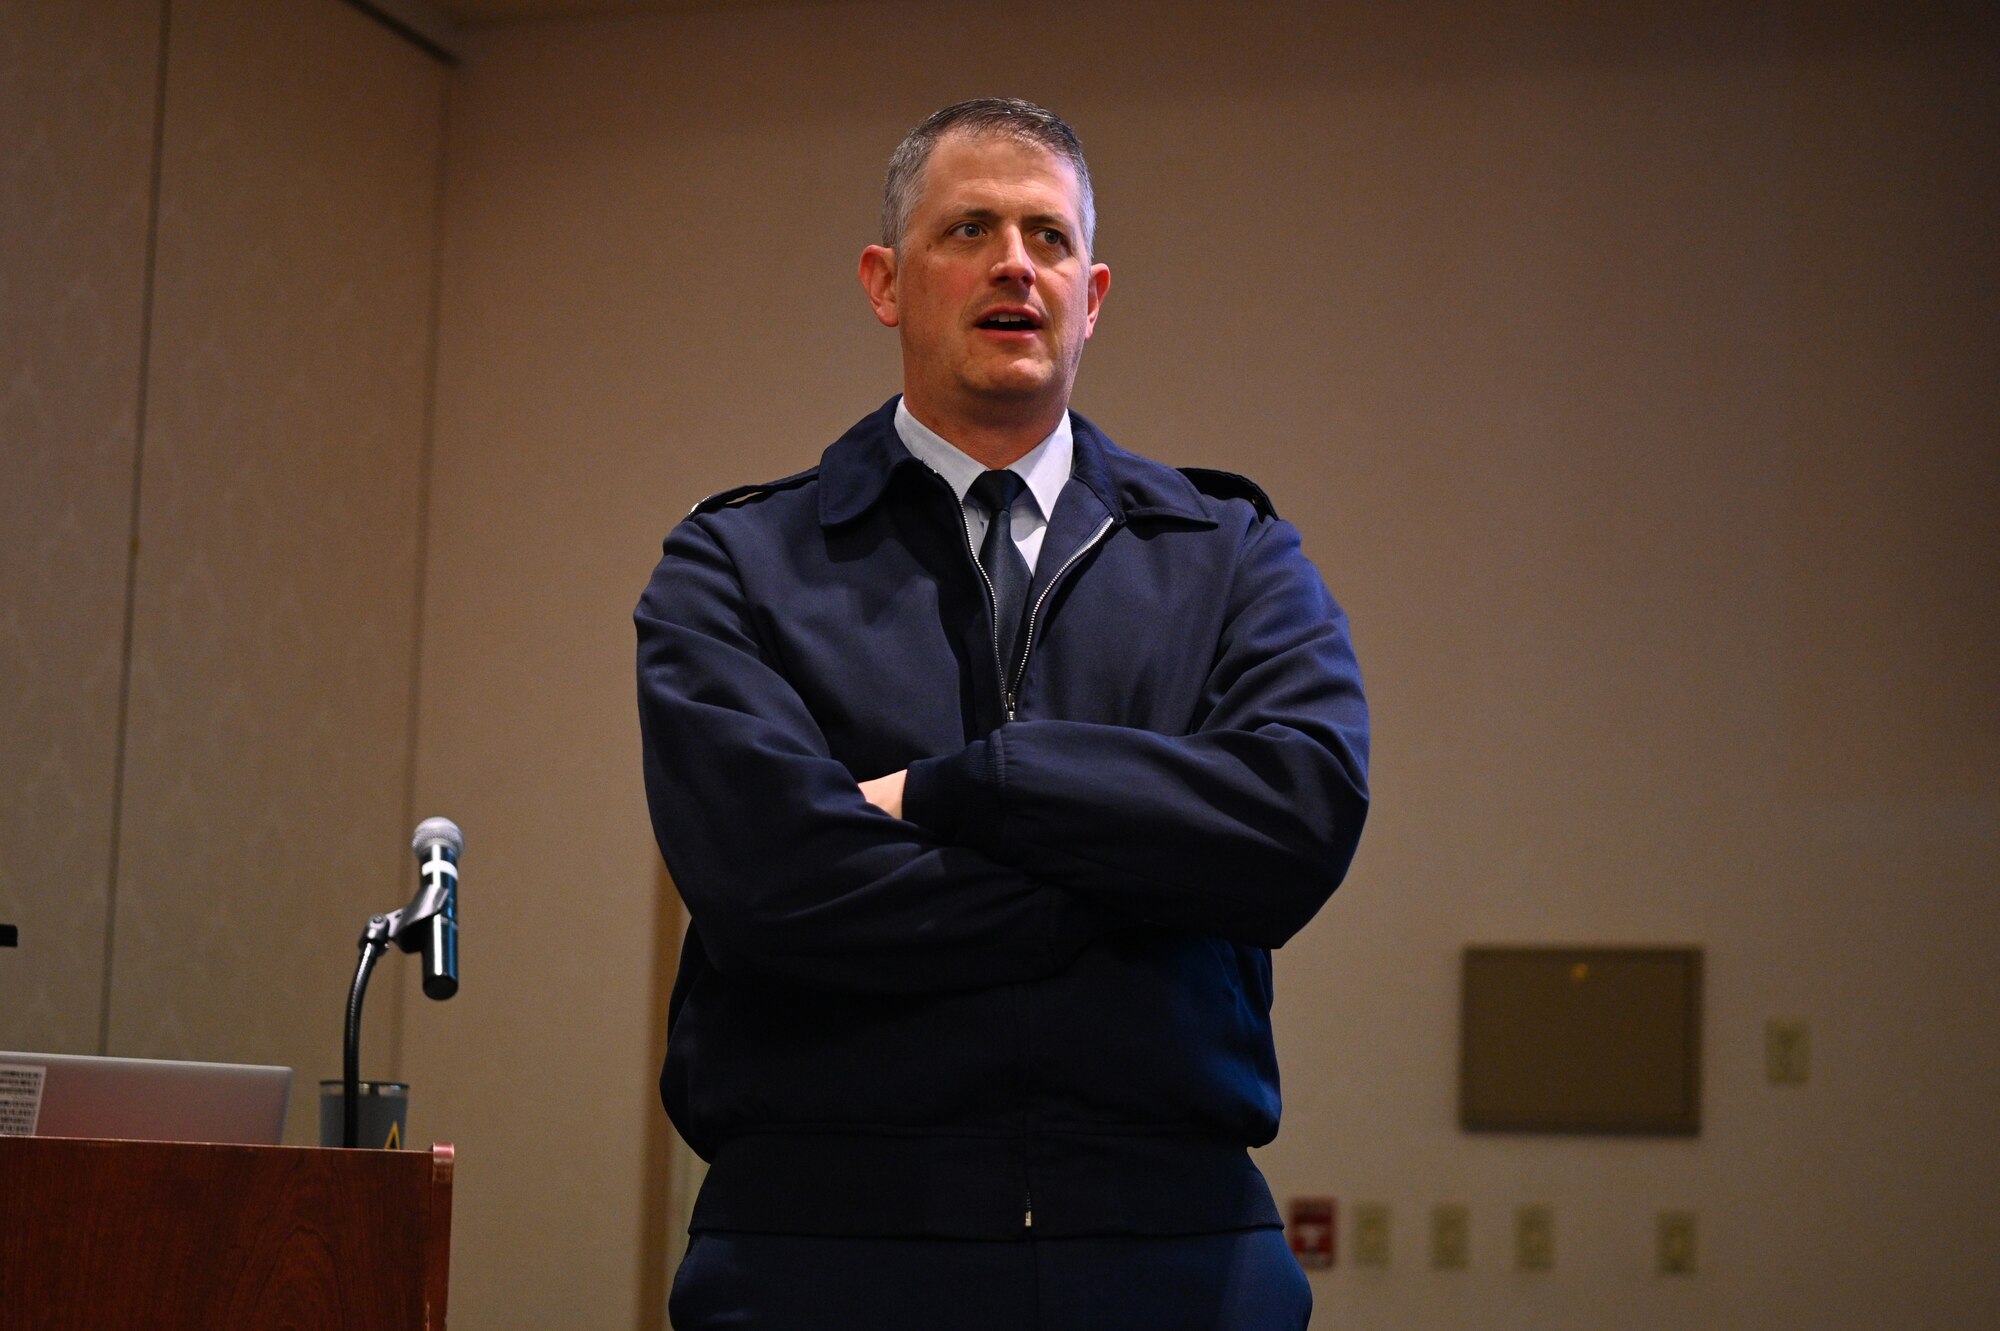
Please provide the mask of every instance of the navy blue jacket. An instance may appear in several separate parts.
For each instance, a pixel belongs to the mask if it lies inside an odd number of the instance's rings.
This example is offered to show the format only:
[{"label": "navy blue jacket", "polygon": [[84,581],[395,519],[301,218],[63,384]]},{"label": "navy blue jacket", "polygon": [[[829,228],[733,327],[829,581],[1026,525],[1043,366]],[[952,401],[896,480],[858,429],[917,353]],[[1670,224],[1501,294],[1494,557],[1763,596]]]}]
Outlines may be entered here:
[{"label": "navy blue jacket", "polygon": [[[1287,524],[1241,477],[1177,470],[1126,453],[1074,415],[1075,461],[1038,556],[1024,660],[997,662],[988,599],[952,490],[896,437],[892,401],[833,444],[813,471],[710,499],[673,530],[636,614],[646,784],[658,841],[692,919],[673,996],[662,1095],[676,1126],[710,1165],[694,1228],[794,1233],[996,1238],[1109,1233],[1192,1233],[1278,1223],[1268,1190],[1245,1152],[1275,1135],[1279,1113],[1269,952],[1306,923],[1346,873],[1366,814],[1367,713],[1344,619]],[[864,802],[856,782],[908,768],[904,820]]]}]

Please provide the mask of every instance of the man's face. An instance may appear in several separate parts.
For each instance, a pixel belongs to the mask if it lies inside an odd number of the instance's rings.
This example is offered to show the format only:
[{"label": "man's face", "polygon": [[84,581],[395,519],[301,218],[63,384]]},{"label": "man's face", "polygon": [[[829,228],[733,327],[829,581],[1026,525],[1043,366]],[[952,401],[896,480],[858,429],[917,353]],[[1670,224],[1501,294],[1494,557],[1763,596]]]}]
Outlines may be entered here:
[{"label": "man's face", "polygon": [[862,258],[861,275],[880,322],[898,328],[903,352],[905,397],[914,413],[934,427],[973,423],[989,426],[1053,422],[1067,404],[1085,341],[1090,337],[1109,281],[1108,267],[1090,264],[1082,231],[1080,183],[1066,158],[1005,135],[949,135],[937,144],[925,169],[921,196],[906,227],[900,254],[872,245]]}]

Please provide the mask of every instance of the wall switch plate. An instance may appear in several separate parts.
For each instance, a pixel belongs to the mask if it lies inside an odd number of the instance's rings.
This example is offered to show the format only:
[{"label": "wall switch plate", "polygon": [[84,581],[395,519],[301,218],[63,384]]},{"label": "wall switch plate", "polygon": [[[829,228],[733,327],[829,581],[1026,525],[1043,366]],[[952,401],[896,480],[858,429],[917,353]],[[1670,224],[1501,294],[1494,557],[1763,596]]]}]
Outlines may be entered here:
[{"label": "wall switch plate", "polygon": [[1660,1275],[1692,1275],[1696,1269],[1697,1232],[1696,1215],[1691,1211],[1661,1211],[1657,1218],[1657,1268]]},{"label": "wall switch plate", "polygon": [[1353,1258],[1356,1265],[1375,1268],[1387,1268],[1390,1264],[1391,1238],[1391,1212],[1388,1205],[1377,1202],[1359,1202],[1353,1208],[1354,1223]]},{"label": "wall switch plate", "polygon": [[1768,1082],[1777,1085],[1804,1085],[1810,1077],[1811,1049],[1809,1026],[1803,1019],[1774,1019],[1766,1023],[1766,1068]]},{"label": "wall switch plate", "polygon": [[1515,1269],[1523,1271],[1543,1271],[1553,1268],[1555,1256],[1554,1212],[1552,1206],[1545,1204],[1532,1204],[1518,1207],[1515,1219]]},{"label": "wall switch plate", "polygon": [[1469,1267],[1470,1247],[1470,1231],[1469,1210],[1465,1205],[1445,1203],[1432,1207],[1430,1222],[1430,1263],[1434,1270],[1461,1270]]}]

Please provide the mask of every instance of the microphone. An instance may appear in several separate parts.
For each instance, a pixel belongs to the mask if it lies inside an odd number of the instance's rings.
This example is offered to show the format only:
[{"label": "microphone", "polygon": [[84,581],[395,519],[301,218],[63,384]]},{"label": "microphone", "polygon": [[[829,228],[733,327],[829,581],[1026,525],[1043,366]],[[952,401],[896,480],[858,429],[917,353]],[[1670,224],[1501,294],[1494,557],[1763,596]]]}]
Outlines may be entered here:
[{"label": "microphone", "polygon": [[457,862],[463,847],[463,834],[451,820],[433,817],[418,825],[411,845],[419,866],[420,886],[407,907],[370,917],[359,940],[360,956],[348,998],[343,1048],[342,1144],[350,1149],[358,1145],[359,1050],[362,1006],[371,970],[392,941],[403,953],[422,951],[422,991],[433,1000],[450,999],[458,989],[456,895],[458,876]]},{"label": "microphone", "polygon": [[463,832],[449,819],[433,816],[417,826],[411,847],[419,865],[420,886],[410,905],[401,912],[394,941],[403,952],[422,951],[422,990],[431,1000],[447,1000],[457,992],[457,911],[458,860],[463,848]]}]

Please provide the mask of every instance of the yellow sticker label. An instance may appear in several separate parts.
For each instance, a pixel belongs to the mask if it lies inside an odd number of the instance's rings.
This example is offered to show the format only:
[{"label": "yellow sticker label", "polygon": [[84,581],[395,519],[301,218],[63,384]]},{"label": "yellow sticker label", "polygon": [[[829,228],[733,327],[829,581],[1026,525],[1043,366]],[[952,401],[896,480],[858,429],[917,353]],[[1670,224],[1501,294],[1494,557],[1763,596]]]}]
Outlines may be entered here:
[{"label": "yellow sticker label", "polygon": [[395,1150],[401,1149],[400,1132],[400,1125],[392,1121],[384,1149]]}]

